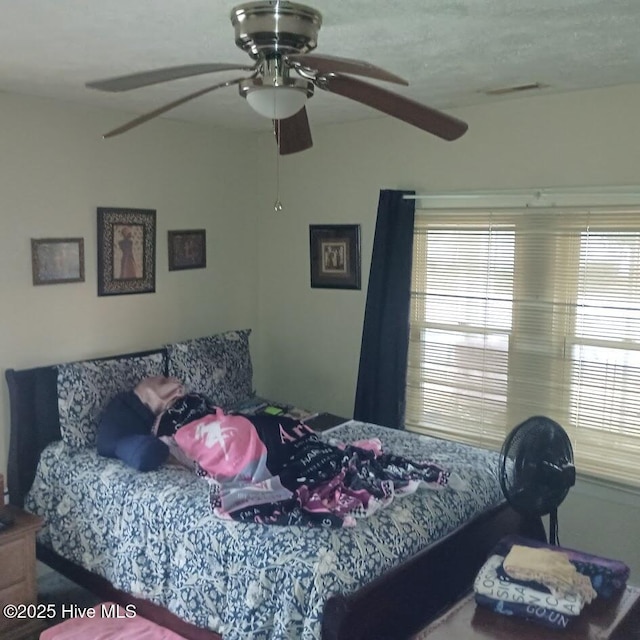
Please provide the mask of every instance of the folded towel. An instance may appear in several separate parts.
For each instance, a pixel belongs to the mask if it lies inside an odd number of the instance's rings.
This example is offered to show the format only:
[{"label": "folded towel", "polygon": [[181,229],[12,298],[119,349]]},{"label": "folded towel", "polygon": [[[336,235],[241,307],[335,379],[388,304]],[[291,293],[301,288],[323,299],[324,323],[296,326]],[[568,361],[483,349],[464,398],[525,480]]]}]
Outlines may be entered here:
[{"label": "folded towel", "polygon": [[551,593],[546,593],[514,583],[498,574],[497,569],[503,562],[504,558],[498,555],[492,555],[480,569],[474,582],[474,592],[492,599],[506,602],[517,603],[547,609],[571,616],[579,615],[584,605],[584,599],[577,593],[562,595]]},{"label": "folded towel", "polygon": [[519,580],[534,581],[542,584],[554,593],[563,596],[572,593],[578,593],[586,603],[590,603],[597,595],[588,576],[582,575],[570,561],[567,555],[561,551],[547,548],[536,548],[520,545],[513,545],[503,561],[503,568],[508,576]]},{"label": "folded towel", "polygon": [[476,593],[475,600],[478,605],[491,610],[502,615],[518,617],[541,624],[548,627],[556,629],[566,629],[571,622],[577,617],[544,607],[528,604],[498,600]]},{"label": "folded towel", "polygon": [[590,554],[565,547],[554,546],[538,541],[515,535],[511,535],[503,538],[492,551],[492,554],[507,556],[512,546],[516,544],[537,548],[546,548],[560,551],[566,554],[571,562],[581,574],[588,576],[593,587],[599,596],[609,598],[624,588],[629,577],[630,569],[624,562]]},{"label": "folded towel", "polygon": [[512,583],[521,585],[539,591],[546,593],[551,593],[551,590],[549,588],[542,584],[533,580],[520,580],[509,576],[505,570],[503,565],[500,565],[497,569],[498,575],[512,582]]}]

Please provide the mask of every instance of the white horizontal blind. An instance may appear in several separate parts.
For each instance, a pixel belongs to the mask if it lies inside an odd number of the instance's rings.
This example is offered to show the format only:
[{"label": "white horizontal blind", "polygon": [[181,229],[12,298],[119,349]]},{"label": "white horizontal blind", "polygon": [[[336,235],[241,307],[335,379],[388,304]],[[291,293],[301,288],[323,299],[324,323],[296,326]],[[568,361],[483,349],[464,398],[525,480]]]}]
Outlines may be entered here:
[{"label": "white horizontal blind", "polygon": [[510,430],[530,415],[545,414],[563,425],[572,438],[578,471],[640,486],[640,254],[640,210],[505,209],[416,212],[410,339],[406,397],[407,405],[406,422],[409,429],[498,449]]}]

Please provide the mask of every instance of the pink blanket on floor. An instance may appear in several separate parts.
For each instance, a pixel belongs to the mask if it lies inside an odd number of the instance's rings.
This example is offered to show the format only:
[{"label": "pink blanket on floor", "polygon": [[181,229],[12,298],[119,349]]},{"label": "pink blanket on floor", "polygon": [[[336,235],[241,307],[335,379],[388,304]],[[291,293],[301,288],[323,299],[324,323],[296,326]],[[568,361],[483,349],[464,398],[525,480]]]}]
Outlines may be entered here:
[{"label": "pink blanket on floor", "polygon": [[136,614],[132,606],[127,609],[110,602],[105,602],[90,608],[69,612],[72,616],[61,623],[42,632],[39,640],[179,640],[185,640],[183,637]]}]

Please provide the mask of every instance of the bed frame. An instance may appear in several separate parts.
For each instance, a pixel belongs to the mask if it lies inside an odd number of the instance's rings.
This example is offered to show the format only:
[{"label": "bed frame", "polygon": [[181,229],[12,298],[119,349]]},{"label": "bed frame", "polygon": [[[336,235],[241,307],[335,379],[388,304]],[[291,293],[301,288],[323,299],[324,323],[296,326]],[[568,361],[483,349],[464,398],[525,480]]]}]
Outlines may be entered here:
[{"label": "bed frame", "polygon": [[[325,605],[322,624],[322,640],[402,640],[410,637],[470,590],[475,576],[491,549],[503,536],[514,533],[545,541],[545,531],[540,518],[527,518],[517,513],[505,503],[480,514],[451,533],[377,579],[350,594],[332,594]],[[21,507],[34,479],[40,454],[48,444],[61,438],[57,402],[57,365],[18,370],[8,369],[5,374],[9,389],[10,409],[10,442],[7,480],[11,504]],[[67,560],[42,544],[37,544],[37,558],[102,598],[122,604],[135,604],[138,612],[190,640],[222,640],[219,634],[187,623],[165,609],[116,589],[106,580]],[[124,358],[165,352],[161,349],[118,356]]]}]

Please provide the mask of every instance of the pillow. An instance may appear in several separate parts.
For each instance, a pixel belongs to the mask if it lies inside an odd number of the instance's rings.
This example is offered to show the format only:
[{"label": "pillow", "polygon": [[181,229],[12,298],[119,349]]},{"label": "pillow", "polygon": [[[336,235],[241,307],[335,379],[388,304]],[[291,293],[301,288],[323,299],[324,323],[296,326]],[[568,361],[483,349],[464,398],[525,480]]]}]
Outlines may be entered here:
[{"label": "pillow", "polygon": [[176,400],[185,395],[184,385],[178,379],[162,376],[150,376],[141,380],[135,388],[134,392],[143,404],[145,404],[153,413],[156,416],[167,410]]},{"label": "pillow", "polygon": [[169,361],[169,375],[181,380],[189,391],[204,394],[211,403],[226,409],[253,396],[252,376],[253,372],[249,348],[250,329],[244,329],[167,345]]},{"label": "pillow", "polygon": [[144,472],[156,470],[167,460],[170,452],[169,448],[166,443],[149,435],[139,435],[124,436],[116,445],[114,457],[122,461],[129,466],[137,470]]},{"label": "pillow", "polygon": [[155,416],[151,408],[144,403],[135,391],[127,391],[116,394],[109,402],[99,418],[96,445],[98,454],[102,456],[120,459],[128,465],[140,471],[148,471],[157,469],[164,463],[169,454],[169,449],[166,444],[157,439],[151,433],[151,429]]},{"label": "pillow", "polygon": [[151,355],[125,357],[102,360],[85,361],[59,365],[57,378],[58,398],[58,407],[62,440],[67,444],[74,447],[86,447],[95,446],[96,441],[98,418],[111,399],[119,392],[133,389],[144,377],[164,375],[164,353],[156,353]]},{"label": "pillow", "polygon": [[151,432],[155,416],[151,409],[143,403],[134,391],[118,392],[107,404],[98,420],[96,443],[97,453],[102,456],[111,457],[116,457],[116,447],[119,441],[128,436],[135,435],[146,435],[155,439]]}]

